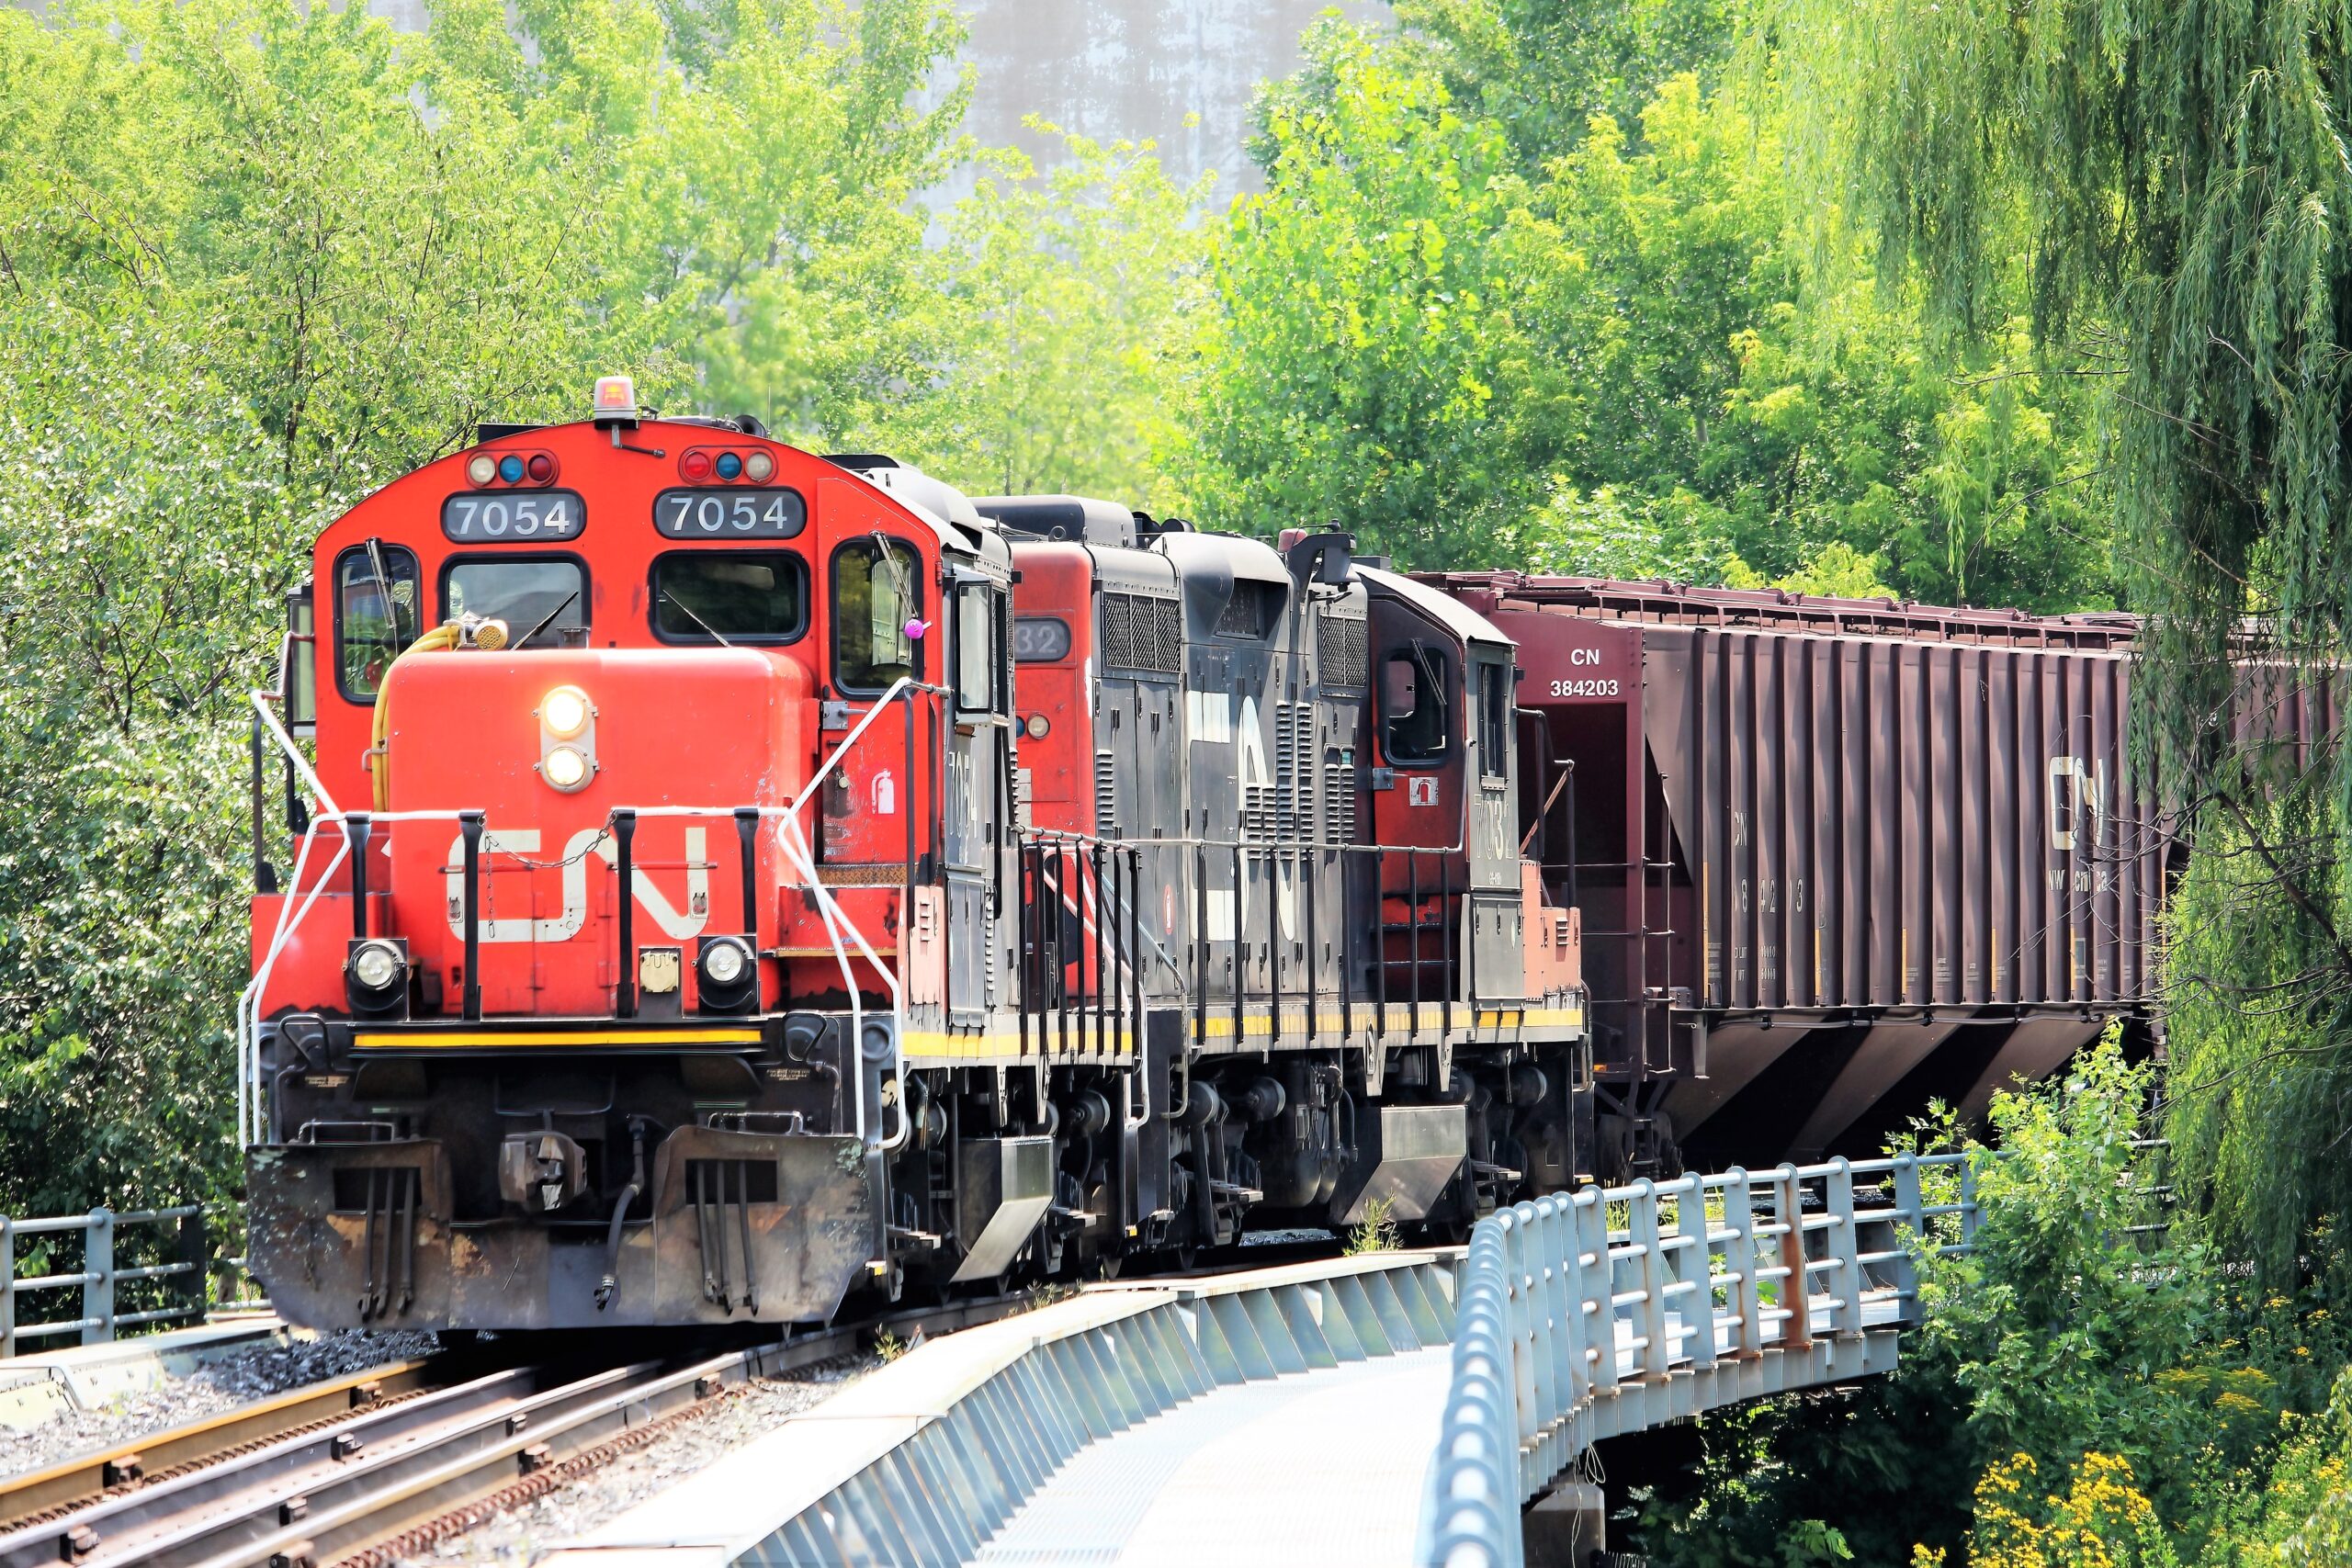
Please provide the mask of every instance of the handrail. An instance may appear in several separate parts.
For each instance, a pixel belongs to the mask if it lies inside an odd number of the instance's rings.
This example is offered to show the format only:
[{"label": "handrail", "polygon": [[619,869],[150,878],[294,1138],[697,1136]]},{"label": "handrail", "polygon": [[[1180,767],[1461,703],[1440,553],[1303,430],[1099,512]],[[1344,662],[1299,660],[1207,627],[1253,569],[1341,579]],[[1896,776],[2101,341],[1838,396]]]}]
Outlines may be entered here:
[{"label": "handrail", "polygon": [[[1458,1300],[1452,1380],[1416,1560],[1435,1568],[1523,1568],[1521,1505],[1542,1490],[1593,1440],[1596,1397],[1778,1352],[1814,1352],[1818,1341],[1849,1342],[1919,1321],[1915,1247],[1926,1236],[1939,1254],[1971,1252],[1980,1221],[1972,1154],[1955,1153],[1745,1170],[1557,1194],[1499,1211],[1475,1226]],[[1959,1200],[1928,1202],[1923,1177],[1939,1171]],[[1857,1204],[1856,1178],[1871,1178],[1878,1201]]]},{"label": "handrail", "polygon": [[[19,1354],[19,1342],[77,1333],[82,1345],[110,1343],[124,1327],[203,1317],[209,1306],[208,1266],[205,1243],[205,1205],[190,1204],[117,1213],[102,1206],[84,1214],[17,1219],[0,1213],[0,1359]],[[75,1234],[84,1236],[80,1268],[21,1278],[16,1274],[17,1236]],[[124,1228],[149,1225],[174,1229],[173,1261],[118,1267],[117,1244]],[[17,1301],[35,1292],[79,1289],[79,1313],[69,1320],[18,1323]],[[175,1280],[168,1305],[136,1311],[120,1311],[117,1291],[122,1285],[158,1280]]]},{"label": "handrail", "polygon": [[[776,846],[810,890],[848,990],[851,1014],[851,1067],[863,1047],[864,1005],[848,951],[852,945],[882,977],[893,999],[892,1077],[903,1077],[904,983],[844,913],[818,874],[798,816],[860,738],[899,697],[942,690],[902,676],[873,702],[851,730],[823,757],[789,805],[754,807],[681,806],[624,807],[639,818],[730,817],[755,808],[762,819],[777,819]],[[353,819],[335,802],[270,707],[271,695],[258,691],[250,694],[257,714],[322,807],[302,835],[270,945],[236,1004],[237,1134],[241,1145],[264,1141],[266,1109],[259,1079],[259,1007],[275,963],[352,851],[349,835],[337,833],[334,856],[321,877],[306,886],[304,874],[318,831]],[[370,825],[463,820],[460,807],[365,814]],[[864,1074],[859,1067],[854,1091],[857,1124],[864,1130]],[[901,1101],[899,1132],[882,1141],[885,1148],[896,1148],[910,1128]]]}]

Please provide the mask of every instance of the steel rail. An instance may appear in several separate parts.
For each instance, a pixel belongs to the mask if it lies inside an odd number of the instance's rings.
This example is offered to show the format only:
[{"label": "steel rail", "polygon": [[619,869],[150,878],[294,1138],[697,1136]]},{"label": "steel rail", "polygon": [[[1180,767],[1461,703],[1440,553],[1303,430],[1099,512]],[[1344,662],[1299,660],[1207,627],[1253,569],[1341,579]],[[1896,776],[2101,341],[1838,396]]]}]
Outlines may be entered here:
[{"label": "steel rail", "polygon": [[[867,1331],[943,1333],[1007,1315],[1027,1304],[1019,1295],[977,1298],[738,1349],[611,1365],[571,1378],[548,1363],[514,1367],[382,1398],[386,1370],[300,1391],[24,1478],[20,1486],[134,1460],[174,1454],[177,1472],[137,1483],[127,1478],[85,1503],[0,1528],[0,1568],[70,1562],[87,1568],[134,1562],[207,1568],[308,1568],[349,1559],[401,1532],[445,1533],[462,1510],[550,1467],[606,1458],[611,1445],[752,1382],[841,1357]],[[348,1402],[371,1381],[378,1385],[374,1402],[352,1410]],[[405,1363],[398,1375],[429,1378],[435,1362]],[[348,1410],[341,1418],[318,1417],[338,1397]]]},{"label": "steel rail", "polygon": [[0,1551],[17,1533],[65,1513],[98,1504],[119,1488],[153,1485],[166,1479],[164,1472],[216,1461],[232,1451],[424,1390],[430,1383],[433,1363],[425,1359],[389,1362],[352,1374],[304,1386],[198,1421],[163,1430],[0,1480]]}]

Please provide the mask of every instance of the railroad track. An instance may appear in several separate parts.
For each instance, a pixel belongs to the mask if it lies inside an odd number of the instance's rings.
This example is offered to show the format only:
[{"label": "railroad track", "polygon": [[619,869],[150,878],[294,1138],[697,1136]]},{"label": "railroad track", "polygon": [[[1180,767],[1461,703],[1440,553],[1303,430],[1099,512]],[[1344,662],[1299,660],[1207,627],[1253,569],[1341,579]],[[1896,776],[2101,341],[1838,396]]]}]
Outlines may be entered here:
[{"label": "railroad track", "polygon": [[407,1363],[300,1391],[108,1452],[91,1455],[0,1484],[0,1568],[66,1563],[96,1568],[137,1562],[191,1568],[372,1568],[465,1529],[644,1444],[754,1380],[804,1369],[853,1351],[862,1333],[940,1334],[1023,1310],[1025,1295],[960,1302],[721,1353],[672,1356],[577,1373],[546,1364],[503,1367],[443,1382],[438,1360]]}]

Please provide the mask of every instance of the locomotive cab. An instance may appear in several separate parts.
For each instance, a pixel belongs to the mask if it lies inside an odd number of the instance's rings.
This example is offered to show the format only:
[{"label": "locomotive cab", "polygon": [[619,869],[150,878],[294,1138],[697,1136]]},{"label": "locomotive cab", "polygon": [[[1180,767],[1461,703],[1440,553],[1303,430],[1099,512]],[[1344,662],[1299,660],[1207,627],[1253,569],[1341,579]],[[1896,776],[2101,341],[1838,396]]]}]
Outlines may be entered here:
[{"label": "locomotive cab", "polygon": [[853,1286],[890,1271],[875,1168],[912,1138],[911,1106],[897,1097],[908,1032],[953,1033],[951,964],[971,998],[1003,985],[1010,952],[991,907],[1003,878],[991,830],[1011,750],[993,669],[1010,575],[1003,542],[952,492],[912,473],[814,458],[735,423],[662,421],[632,414],[503,434],[389,485],[326,529],[316,545],[316,626],[290,641],[281,694],[313,688],[316,772],[281,725],[257,720],[255,789],[266,730],[286,743],[287,863],[261,863],[241,1071],[255,1269],[297,1320],[504,1327],[829,1317]]}]

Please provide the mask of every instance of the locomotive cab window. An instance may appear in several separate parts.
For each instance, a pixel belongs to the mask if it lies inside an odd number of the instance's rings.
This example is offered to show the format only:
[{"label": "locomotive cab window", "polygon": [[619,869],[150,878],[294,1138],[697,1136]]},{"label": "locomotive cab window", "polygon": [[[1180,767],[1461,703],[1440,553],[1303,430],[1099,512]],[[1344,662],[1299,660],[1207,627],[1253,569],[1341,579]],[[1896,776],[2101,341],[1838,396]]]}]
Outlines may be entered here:
[{"label": "locomotive cab window", "polygon": [[1483,661],[1477,665],[1478,679],[1480,773],[1487,780],[1502,780],[1508,776],[1508,741],[1510,705],[1509,670],[1499,662]]},{"label": "locomotive cab window", "polygon": [[959,584],[956,600],[955,679],[958,711],[969,713],[986,713],[998,711],[997,660],[995,655],[1001,595],[981,581]]},{"label": "locomotive cab window", "polygon": [[922,618],[922,558],[911,544],[877,537],[845,542],[831,557],[834,684],[845,694],[877,695],[902,676],[921,678],[920,644],[907,634],[908,623]]},{"label": "locomotive cab window", "polygon": [[797,637],[805,630],[808,597],[806,566],[797,556],[785,550],[671,551],[655,558],[651,579],[653,629],[662,641],[686,644],[729,642],[775,643]]},{"label": "locomotive cab window", "polygon": [[371,704],[390,663],[420,635],[421,615],[418,564],[412,551],[372,539],[342,553],[335,567],[336,674],[343,696],[355,703]]},{"label": "locomotive cab window", "polygon": [[1432,763],[1446,755],[1448,741],[1448,682],[1450,665],[1445,654],[1417,638],[1389,650],[1382,667],[1381,697],[1384,747],[1388,761],[1394,764]]},{"label": "locomotive cab window", "polygon": [[458,558],[444,568],[441,596],[446,619],[469,615],[505,621],[513,646],[540,648],[556,645],[561,627],[584,628],[588,624],[589,592],[586,570],[578,560],[566,558],[520,558],[505,556],[494,558]]}]

